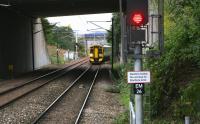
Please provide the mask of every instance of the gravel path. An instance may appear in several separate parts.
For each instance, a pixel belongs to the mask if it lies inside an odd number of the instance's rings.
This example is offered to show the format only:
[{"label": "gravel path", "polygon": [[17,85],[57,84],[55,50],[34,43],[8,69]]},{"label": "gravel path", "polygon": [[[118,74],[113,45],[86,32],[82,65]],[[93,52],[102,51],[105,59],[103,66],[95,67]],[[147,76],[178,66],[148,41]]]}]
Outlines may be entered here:
[{"label": "gravel path", "polygon": [[112,86],[112,82],[109,76],[109,72],[110,66],[106,65],[105,65],[101,68],[103,68],[103,73],[104,74],[100,75],[100,79],[95,85],[90,98],[82,115],[81,119],[80,124],[111,124],[116,116],[125,111],[125,110],[118,100],[119,96],[119,94],[108,92],[106,92],[106,88]]}]

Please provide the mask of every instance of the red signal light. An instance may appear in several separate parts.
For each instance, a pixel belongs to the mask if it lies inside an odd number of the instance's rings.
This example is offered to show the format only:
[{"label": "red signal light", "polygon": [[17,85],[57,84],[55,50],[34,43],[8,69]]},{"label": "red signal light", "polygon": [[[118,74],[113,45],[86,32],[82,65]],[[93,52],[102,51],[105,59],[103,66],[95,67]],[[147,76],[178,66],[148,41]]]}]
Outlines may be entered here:
[{"label": "red signal light", "polygon": [[143,14],[139,12],[135,12],[134,14],[133,12],[131,19],[131,23],[136,26],[141,26],[144,22],[144,15]]}]

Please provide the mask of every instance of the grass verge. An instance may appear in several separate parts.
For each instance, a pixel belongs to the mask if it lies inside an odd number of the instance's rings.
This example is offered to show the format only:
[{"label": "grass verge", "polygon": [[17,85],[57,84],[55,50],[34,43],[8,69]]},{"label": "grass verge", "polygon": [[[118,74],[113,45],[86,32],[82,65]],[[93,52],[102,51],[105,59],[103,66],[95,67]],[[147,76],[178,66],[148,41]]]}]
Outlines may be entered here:
[{"label": "grass verge", "polygon": [[[127,83],[127,77],[126,73],[128,69],[130,66],[129,64],[125,65],[115,64],[114,66],[113,75],[113,79],[115,82],[115,86],[114,86],[117,91],[119,91],[120,95],[120,96],[119,100],[121,104],[125,107],[126,111],[123,113],[122,113],[118,116],[117,116],[113,122],[113,124],[129,124],[129,102],[130,92],[130,88],[128,84]],[[116,91],[115,89],[114,91]]]}]

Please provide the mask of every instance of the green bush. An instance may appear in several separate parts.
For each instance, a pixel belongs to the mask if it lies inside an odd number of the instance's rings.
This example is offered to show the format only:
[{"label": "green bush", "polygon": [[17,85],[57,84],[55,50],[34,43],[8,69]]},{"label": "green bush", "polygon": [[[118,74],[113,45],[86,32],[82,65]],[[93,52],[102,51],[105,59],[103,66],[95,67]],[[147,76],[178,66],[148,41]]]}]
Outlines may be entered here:
[{"label": "green bush", "polygon": [[66,63],[64,62],[64,58],[59,56],[58,58],[58,62],[60,63],[57,63],[57,56],[50,56],[51,65],[52,64],[62,64]]},{"label": "green bush", "polygon": [[127,82],[127,72],[130,68],[130,64],[124,65],[116,64],[115,63],[114,68],[116,72],[113,73],[116,73],[117,71],[118,75],[119,79],[118,79],[114,82],[116,82],[116,87],[120,90],[120,94],[121,98],[120,99],[124,106],[125,105],[128,109],[129,104],[130,92],[130,87]]},{"label": "green bush", "polygon": [[146,65],[151,71],[153,75],[153,81],[151,84],[151,116],[156,118],[159,117],[171,118],[173,121],[173,118],[179,119],[183,119],[183,115],[199,115],[200,110],[198,109],[199,101],[199,96],[197,93],[200,89],[199,85],[199,81],[192,77],[192,70],[200,70],[200,30],[200,15],[199,17],[200,9],[200,0],[184,0],[180,1],[172,0],[174,4],[170,4],[169,0],[167,0],[169,3],[166,2],[167,10],[164,11],[168,17],[165,18],[167,23],[165,25],[166,28],[165,33],[165,52],[160,59],[148,59]]},{"label": "green bush", "polygon": [[200,121],[199,116],[200,118],[200,96],[199,92],[200,88],[200,77],[199,79],[193,80],[187,87],[182,89],[181,92],[181,97],[180,99],[181,103],[180,110],[183,115],[191,116],[195,121]]},{"label": "green bush", "polygon": [[115,119],[113,123],[114,124],[129,124],[129,111],[125,111],[125,112],[121,114],[116,118]]},{"label": "green bush", "polygon": [[[114,64],[114,71],[113,71],[115,83],[115,87],[119,90],[120,94],[120,102],[124,105],[127,110],[130,110],[128,109],[129,107],[130,91],[130,87],[127,83],[127,70],[131,69],[130,68],[130,64],[122,65],[118,64]],[[113,123],[116,124],[128,124],[129,122],[129,111],[125,111],[125,112],[116,117],[116,118]]]}]

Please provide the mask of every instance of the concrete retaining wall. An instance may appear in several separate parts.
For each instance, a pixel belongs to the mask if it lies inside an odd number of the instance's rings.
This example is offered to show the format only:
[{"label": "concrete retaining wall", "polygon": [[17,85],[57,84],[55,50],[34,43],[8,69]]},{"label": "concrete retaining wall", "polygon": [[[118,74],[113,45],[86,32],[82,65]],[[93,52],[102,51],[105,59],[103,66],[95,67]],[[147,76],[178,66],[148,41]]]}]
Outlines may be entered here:
[{"label": "concrete retaining wall", "polygon": [[49,56],[47,50],[46,41],[45,43],[45,38],[42,25],[41,23],[41,19],[39,18],[34,20],[34,24],[33,28],[34,26],[33,33],[34,31],[33,35],[34,47],[34,63],[35,69],[41,68],[41,67],[45,65],[50,64]]}]

